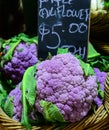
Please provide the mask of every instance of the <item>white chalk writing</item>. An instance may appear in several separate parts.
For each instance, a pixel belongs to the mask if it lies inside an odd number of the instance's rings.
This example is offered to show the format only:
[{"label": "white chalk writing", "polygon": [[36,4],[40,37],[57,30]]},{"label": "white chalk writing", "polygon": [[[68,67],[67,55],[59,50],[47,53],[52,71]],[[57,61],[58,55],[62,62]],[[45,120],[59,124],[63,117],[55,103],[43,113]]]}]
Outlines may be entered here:
[{"label": "white chalk writing", "polygon": [[[81,46],[80,43],[77,45],[77,41],[73,41],[73,37],[80,36],[79,40],[80,38],[81,42],[84,36],[89,36],[85,33],[88,33],[88,24],[90,12],[90,7],[80,5],[80,6],[75,5],[75,1],[77,0],[39,0],[39,9],[38,13],[40,22],[39,23],[39,31],[40,41],[44,43],[46,43],[46,48],[51,49],[56,49],[60,47],[65,48],[71,49],[73,52],[71,53],[75,54],[77,53],[83,58],[85,58],[87,49],[87,45],[86,41],[88,40],[84,40],[86,44]],[[43,42],[49,39],[54,39],[48,42],[50,43],[48,45],[47,42]],[[63,36],[67,36],[69,37],[67,38]],[[68,38],[72,38],[70,39],[72,40],[68,40]],[[63,42],[64,40],[64,44],[63,46]],[[65,21],[69,20],[68,21],[68,22]],[[84,42],[81,43],[85,44],[84,43]],[[51,19],[51,24],[50,22]],[[86,39],[89,37],[85,38]],[[51,43],[54,42],[56,43]],[[76,3],[77,5],[77,2]],[[79,5],[79,2],[78,3]],[[59,22],[60,21],[62,22]]]},{"label": "white chalk writing", "polygon": [[86,53],[86,49],[88,49],[84,46],[85,47],[79,47],[77,48],[76,46],[72,45],[62,45],[61,48],[66,48],[74,50],[72,52],[72,54],[76,55],[74,54],[78,54],[83,58],[85,58]]},{"label": "white chalk writing", "polygon": [[59,16],[64,17],[70,17],[77,18],[81,20],[85,20],[87,22],[89,18],[89,9],[80,9],[78,10],[65,8],[67,7],[64,5],[62,5],[60,6],[55,9],[56,8],[52,7],[49,9],[45,8],[45,7],[40,9],[39,12],[39,16],[42,18],[46,19],[50,17],[56,17],[58,16],[61,17]]}]

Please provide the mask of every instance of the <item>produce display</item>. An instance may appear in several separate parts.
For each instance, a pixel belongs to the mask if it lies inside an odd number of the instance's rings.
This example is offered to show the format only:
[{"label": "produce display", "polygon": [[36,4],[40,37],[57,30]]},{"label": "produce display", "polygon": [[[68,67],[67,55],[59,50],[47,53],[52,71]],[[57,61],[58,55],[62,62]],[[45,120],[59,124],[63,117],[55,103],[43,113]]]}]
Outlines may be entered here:
[{"label": "produce display", "polygon": [[20,34],[6,41],[3,41],[0,45],[0,54],[1,54],[0,58],[1,62],[0,67],[0,106],[7,115],[11,118],[19,122],[23,125],[29,130],[32,125],[47,124],[49,123],[54,124],[61,123],[59,124],[75,123],[81,120],[89,114],[95,112],[104,102],[104,88],[105,80],[107,76],[107,72],[109,71],[109,56],[103,56],[94,49],[91,43],[89,43],[87,63],[83,61],[80,56],[76,55],[72,55],[66,48],[63,52],[63,49],[59,48],[56,55],[52,56],[48,56],[47,59],[43,60],[38,58],[38,46],[37,37],[31,38],[24,34]]}]

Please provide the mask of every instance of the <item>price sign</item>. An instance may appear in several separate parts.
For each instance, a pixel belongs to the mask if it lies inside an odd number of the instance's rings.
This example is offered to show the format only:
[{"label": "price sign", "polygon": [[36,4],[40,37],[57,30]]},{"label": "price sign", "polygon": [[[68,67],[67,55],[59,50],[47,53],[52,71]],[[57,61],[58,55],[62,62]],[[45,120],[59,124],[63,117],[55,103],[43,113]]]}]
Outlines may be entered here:
[{"label": "price sign", "polygon": [[86,60],[87,56],[88,37],[90,9],[90,0],[39,0],[38,5],[38,24],[39,50],[39,57],[44,58],[46,58],[48,54],[48,52],[51,52],[52,55],[55,55],[59,47],[64,48],[68,48],[70,52],[71,52],[74,54],[78,54],[84,59],[82,60]]}]

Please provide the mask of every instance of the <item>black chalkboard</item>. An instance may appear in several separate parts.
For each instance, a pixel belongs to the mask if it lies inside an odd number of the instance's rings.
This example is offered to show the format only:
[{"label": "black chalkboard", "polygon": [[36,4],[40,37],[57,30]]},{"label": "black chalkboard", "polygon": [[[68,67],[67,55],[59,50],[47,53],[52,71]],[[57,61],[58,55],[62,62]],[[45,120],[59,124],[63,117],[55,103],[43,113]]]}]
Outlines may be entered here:
[{"label": "black chalkboard", "polygon": [[78,54],[84,59],[82,60],[86,60],[87,56],[88,38],[89,27],[90,7],[90,0],[39,0],[38,7],[38,27],[39,53],[39,57],[44,58],[46,58],[48,54],[48,52],[51,52],[52,55],[55,55],[59,47],[63,48],[67,48],[74,54]]}]

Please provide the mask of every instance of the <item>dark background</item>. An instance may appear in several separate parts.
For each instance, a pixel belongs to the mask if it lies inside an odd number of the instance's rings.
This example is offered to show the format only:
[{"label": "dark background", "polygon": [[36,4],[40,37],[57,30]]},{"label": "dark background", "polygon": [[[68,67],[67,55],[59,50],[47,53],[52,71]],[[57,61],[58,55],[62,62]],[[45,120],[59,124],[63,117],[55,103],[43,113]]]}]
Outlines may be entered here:
[{"label": "dark background", "polygon": [[[37,5],[37,0],[21,0],[23,1],[17,0],[0,0],[0,37],[5,38],[3,39],[7,39],[11,37],[16,35],[21,32],[25,32],[25,33],[30,35],[31,36],[37,35],[37,8],[38,10]],[[22,9],[21,4],[22,2],[23,7]]]}]

